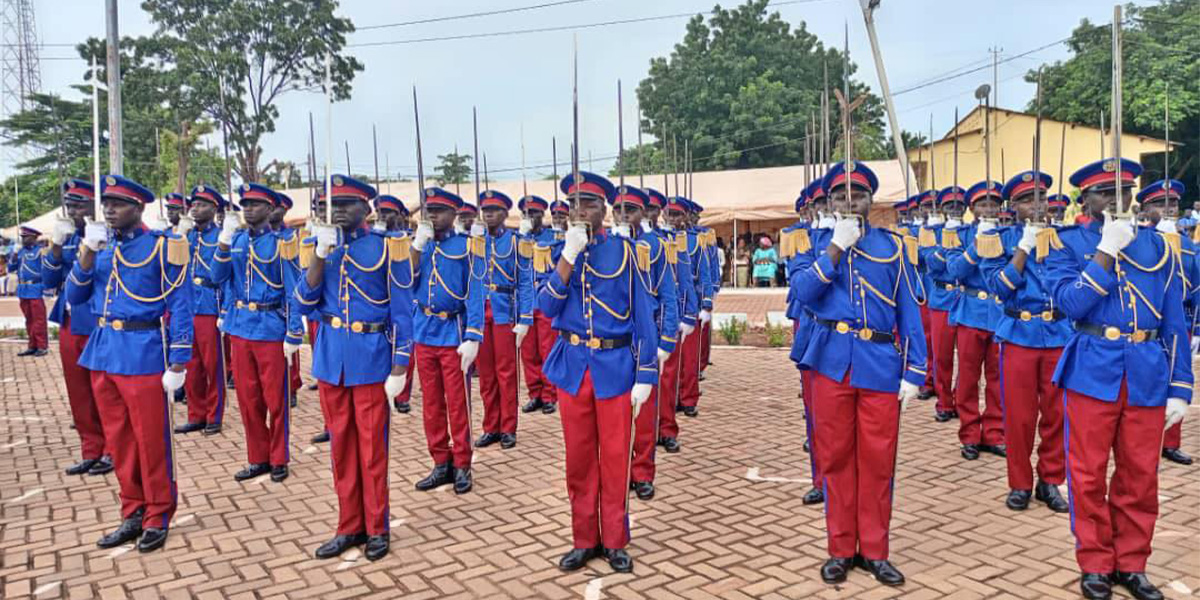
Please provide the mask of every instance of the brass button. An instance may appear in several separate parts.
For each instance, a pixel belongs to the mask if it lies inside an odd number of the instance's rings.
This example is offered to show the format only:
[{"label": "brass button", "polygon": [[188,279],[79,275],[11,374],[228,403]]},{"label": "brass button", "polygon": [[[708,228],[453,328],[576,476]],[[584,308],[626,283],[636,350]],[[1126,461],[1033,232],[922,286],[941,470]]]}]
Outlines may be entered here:
[{"label": "brass button", "polygon": [[597,338],[590,338],[587,343],[588,347],[592,349],[599,349],[601,346],[601,340]]},{"label": "brass button", "polygon": [[572,333],[570,336],[570,343],[573,345],[579,345],[580,341],[580,337],[576,334]]},{"label": "brass button", "polygon": [[329,324],[335,328],[341,328],[343,321],[338,317],[332,317]]},{"label": "brass button", "polygon": [[1139,330],[1133,332],[1130,336],[1130,338],[1133,342],[1138,343],[1144,342],[1148,336],[1147,331],[1143,330]]},{"label": "brass button", "polygon": [[258,309],[258,304],[255,302],[249,302],[247,306],[251,311],[257,311]]},{"label": "brass button", "polygon": [[1104,333],[1104,337],[1109,340],[1113,340],[1114,341],[1120,338],[1121,334],[1120,330],[1116,327],[1111,326],[1105,328]]},{"label": "brass button", "polygon": [[978,294],[976,295],[979,300],[986,300],[988,297],[988,293],[982,290],[976,293]]},{"label": "brass button", "polygon": [[204,280],[200,277],[195,277],[192,282],[196,285],[202,285],[203,281]]},{"label": "brass button", "polygon": [[847,333],[850,329],[850,327],[847,323],[843,322],[838,322],[836,326],[836,332],[843,334]]},{"label": "brass button", "polygon": [[119,331],[123,330],[124,325],[123,321],[119,319],[112,320],[111,327],[115,330]]},{"label": "brass button", "polygon": [[1032,313],[1029,311],[1021,311],[1020,315],[1020,319],[1027,322],[1032,319]]},{"label": "brass button", "polygon": [[363,322],[353,322],[351,325],[351,330],[356,333],[361,333],[364,328]]},{"label": "brass button", "polygon": [[1054,314],[1052,310],[1046,310],[1041,313],[1041,317],[1045,322],[1050,322],[1054,320]]},{"label": "brass button", "polygon": [[863,328],[858,332],[858,336],[861,340],[868,341],[872,338],[873,332],[870,328]]}]

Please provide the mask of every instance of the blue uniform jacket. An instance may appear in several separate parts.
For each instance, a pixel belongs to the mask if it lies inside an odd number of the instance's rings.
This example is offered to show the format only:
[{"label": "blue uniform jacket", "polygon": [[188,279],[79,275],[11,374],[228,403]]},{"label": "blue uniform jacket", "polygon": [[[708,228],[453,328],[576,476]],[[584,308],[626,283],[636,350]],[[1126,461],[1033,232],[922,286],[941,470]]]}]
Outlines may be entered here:
[{"label": "blue uniform jacket", "polygon": [[1068,341],[1052,379],[1060,387],[1106,401],[1116,401],[1123,378],[1127,383],[1129,404],[1137,406],[1163,406],[1169,396],[1190,401],[1193,383],[1190,352],[1183,312],[1183,276],[1178,257],[1158,231],[1139,226],[1135,240],[1121,252],[1113,271],[1107,271],[1092,261],[1101,237],[1100,223],[1059,229],[1060,247],[1051,250],[1046,260],[1055,303],[1067,316],[1078,323],[1110,327],[1127,334],[1133,331],[1157,331],[1158,339],[1137,343],[1125,335],[1113,340],[1076,331]]},{"label": "blue uniform jacket", "polygon": [[289,301],[296,286],[299,275],[295,262],[299,247],[294,239],[284,240],[277,232],[265,228],[258,231],[242,230],[237,232],[228,250],[217,249],[213,256],[211,279],[219,285],[227,283],[229,296],[226,313],[223,318],[222,329],[228,334],[255,341],[285,341],[299,345],[303,340],[303,325],[299,313],[289,307]]},{"label": "blue uniform jacket", "polygon": [[[814,369],[826,377],[840,382],[849,370],[849,384],[854,387],[884,392],[897,392],[901,378],[915,385],[922,385],[926,376],[925,338],[923,333],[918,303],[920,284],[914,269],[918,256],[906,248],[902,237],[892,232],[868,226],[860,240],[834,264],[825,250],[828,245],[812,246],[803,256],[799,271],[790,284],[795,290],[797,300],[812,311],[816,320],[837,321],[839,326],[832,328],[819,322],[813,325],[809,342],[800,361],[801,369]],[[896,335],[896,344],[879,343],[861,339],[858,333],[867,330]]]},{"label": "blue uniform jacket", "polygon": [[484,256],[486,252],[482,238],[471,238],[464,234],[448,232],[445,238],[430,240],[422,253],[416,275],[413,296],[417,304],[413,319],[413,341],[430,346],[457,347],[462,341],[481,341],[484,324],[484,300],[487,292],[483,279],[485,268]]},{"label": "blue uniform jacket", "polygon": [[941,224],[923,227],[919,234],[919,256],[926,278],[924,287],[928,295],[928,305],[931,310],[951,311],[960,293],[958,283],[948,271],[948,263],[945,251],[944,242],[952,249],[960,245],[957,236],[957,228],[949,237],[945,237],[945,226]]},{"label": "blue uniform jacket", "polygon": [[220,283],[215,281],[212,275],[220,228],[211,222],[203,231],[198,228],[188,232],[189,245],[191,249],[191,257],[189,265],[189,275],[190,283],[193,287],[194,315],[218,315],[222,312],[219,297]]},{"label": "blue uniform jacket", "polygon": [[679,321],[695,328],[699,311],[699,301],[694,288],[689,283],[693,281],[692,268],[686,248],[680,244],[677,232],[659,228],[654,230],[666,248],[675,255],[675,261],[667,261],[667,271],[671,278],[674,286],[677,305],[676,311]]},{"label": "blue uniform jacket", "polygon": [[505,228],[499,236],[493,236],[489,233],[483,238],[486,243],[485,271],[483,278],[487,293],[486,300],[491,303],[492,314],[495,324],[533,324],[534,293],[530,265],[532,248],[527,241],[523,241],[517,232]]},{"label": "blue uniform jacket", "polygon": [[994,331],[1002,312],[1002,305],[991,291],[980,267],[981,261],[975,242],[978,230],[978,222],[961,227],[958,231],[960,246],[952,249],[946,249],[943,254],[947,259],[947,271],[952,279],[957,280],[963,288],[957,296],[949,322],[987,331]]},{"label": "blue uniform jacket", "polygon": [[[384,382],[394,366],[406,367],[411,361],[413,328],[412,277],[409,248],[410,239],[403,235],[386,235],[360,228],[351,232],[343,244],[334,248],[326,259],[322,278],[317,286],[309,286],[306,277],[301,277],[291,297],[294,313],[319,322],[314,351],[313,376],[331,385],[350,386],[376,384]],[[307,269],[315,244],[315,238],[304,240],[300,250],[301,264]]]},{"label": "blue uniform jacket", "polygon": [[61,250],[61,260],[55,260],[52,252],[47,251],[42,260],[41,269],[44,288],[58,290],[58,296],[47,320],[61,325],[69,317],[70,332],[75,335],[89,336],[95,327],[96,321],[87,302],[73,304],[68,300],[64,286],[77,258],[82,239],[82,231],[77,231],[64,241]]},{"label": "blue uniform jacket", "polygon": [[[76,260],[67,281],[67,300],[73,305],[87,303],[91,313],[97,317],[97,326],[91,334],[79,361],[80,365],[90,370],[122,375],[144,375],[164,372],[167,364],[185,364],[191,359],[193,336],[191,288],[185,284],[188,253],[186,240],[170,233],[141,227],[127,234],[111,238],[97,255],[92,270],[84,270]],[[131,330],[123,329],[126,322],[146,323],[162,319],[168,311],[171,315],[164,342],[163,327]]]},{"label": "blue uniform jacket", "polygon": [[[787,297],[787,314],[794,322],[793,342],[789,357],[799,367],[817,325],[813,319],[812,313],[800,300],[793,283],[797,281],[803,271],[811,266],[814,260],[814,256],[805,256],[810,252],[817,257],[823,255],[832,237],[832,230],[825,228],[813,228],[805,223],[790,230],[794,232],[804,230],[803,236],[793,233],[794,239],[806,239],[795,253],[791,253],[792,248],[786,248],[791,256],[787,258],[788,279],[789,285]],[[796,243],[791,241],[789,245]]]},{"label": "blue uniform jacket", "polygon": [[1189,330],[1193,336],[1197,334],[1197,326],[1196,310],[1200,296],[1200,263],[1197,259],[1197,244],[1185,236],[1181,236],[1181,249],[1183,269],[1185,276],[1184,307]]},{"label": "blue uniform jacket", "polygon": [[[638,251],[630,240],[599,232],[577,258],[568,283],[554,271],[539,292],[539,305],[544,313],[553,320],[553,328],[563,334],[578,336],[581,342],[575,345],[560,335],[544,363],[543,372],[552,383],[572,395],[577,394],[586,371],[590,371],[597,398],[604,399],[619,396],[629,391],[635,383],[655,384],[658,378],[656,349],[658,332],[654,317],[654,300],[648,287],[648,265],[639,264]],[[591,348],[585,342],[592,338],[607,340],[625,339],[629,344],[618,348]]]},{"label": "blue uniform jacket", "polygon": [[713,285],[711,281],[712,272],[709,263],[709,254],[705,251],[703,238],[698,230],[691,228],[686,231],[687,239],[687,252],[693,276],[692,285],[695,291],[701,310],[712,310],[713,304]]},{"label": "blue uniform jacket", "polygon": [[[1073,333],[1071,322],[1055,305],[1052,292],[1049,286],[1049,269],[1044,256],[1038,256],[1036,251],[1027,258],[1023,271],[1019,272],[1010,264],[1024,231],[1024,225],[1019,224],[1001,229],[987,235],[998,239],[998,250],[985,251],[980,267],[990,290],[1003,302],[1003,309],[995,330],[997,338],[1001,341],[1031,348],[1056,348],[1064,346]],[[1053,230],[1046,230],[1042,235],[1054,236]],[[1019,315],[1010,316],[1010,312]]]},{"label": "blue uniform jacket", "polygon": [[669,353],[673,352],[678,341],[679,303],[671,266],[677,259],[677,251],[674,244],[669,245],[664,243],[658,233],[642,231],[638,237],[636,251],[648,256],[647,287],[654,300],[654,319],[658,333],[658,347]]},{"label": "blue uniform jacket", "polygon": [[43,297],[44,287],[42,277],[42,256],[43,248],[37,244],[31,247],[21,247],[10,256],[8,263],[9,272],[17,274],[17,298],[22,299],[37,299]]}]

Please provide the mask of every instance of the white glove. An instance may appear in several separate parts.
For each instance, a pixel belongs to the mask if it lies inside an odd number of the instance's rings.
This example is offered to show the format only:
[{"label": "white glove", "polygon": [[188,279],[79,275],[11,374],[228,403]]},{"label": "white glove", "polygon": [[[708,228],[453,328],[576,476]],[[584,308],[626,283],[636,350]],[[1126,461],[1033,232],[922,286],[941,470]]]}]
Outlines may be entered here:
[{"label": "white glove", "polygon": [[387,227],[386,223],[380,220],[376,220],[372,226],[372,230],[376,232],[383,233],[387,231]]},{"label": "white glove", "polygon": [[1161,219],[1156,226],[1157,231],[1165,233],[1178,233],[1178,231],[1175,220],[1171,219]]},{"label": "white glove", "polygon": [[228,246],[232,245],[234,237],[239,225],[239,220],[228,215],[223,221],[221,230],[218,237],[218,243],[224,245]]},{"label": "white glove", "polygon": [[708,324],[711,320],[711,311],[707,310],[701,310],[699,314],[699,319],[702,324]]},{"label": "white glove", "polygon": [[652,228],[648,221],[642,221],[641,224],[641,228],[643,232],[648,233],[652,232]]},{"label": "white glove", "polygon": [[926,223],[928,226],[932,226],[939,225],[945,222],[945,221],[941,215],[936,213],[928,216]]},{"label": "white glove", "polygon": [[285,357],[289,357],[298,352],[300,348],[300,344],[293,344],[285,341],[283,344],[283,350]]},{"label": "white glove", "polygon": [[323,259],[327,258],[334,248],[338,245],[339,237],[339,231],[337,227],[330,225],[313,225],[313,232],[316,239],[315,253],[319,258]]},{"label": "white glove", "polygon": [[487,228],[482,224],[477,222],[472,225],[470,232],[471,237],[484,237],[487,233]]},{"label": "white glove", "polygon": [[168,395],[172,394],[183,386],[186,378],[186,370],[181,372],[176,372],[169,369],[163,373],[162,380],[162,384],[163,388]]},{"label": "white glove", "polygon": [[417,228],[412,241],[412,248],[418,251],[423,251],[427,244],[434,236],[434,231],[431,224],[423,221]]},{"label": "white glove", "polygon": [[631,393],[631,402],[633,409],[633,417],[636,419],[642,407],[649,398],[653,389],[650,384],[640,383],[636,383],[633,387]]},{"label": "white glove", "polygon": [[831,229],[835,226],[836,222],[836,218],[832,216],[822,213],[818,221],[817,227],[823,229]]},{"label": "white glove", "polygon": [[1022,236],[1018,244],[1018,248],[1026,252],[1026,254],[1031,254],[1036,245],[1036,239],[1039,233],[1043,230],[1043,226],[1027,224],[1024,228]]},{"label": "white glove", "polygon": [[1118,258],[1119,252],[1133,241],[1136,235],[1133,224],[1127,219],[1113,219],[1111,217],[1106,219],[1102,231],[1102,238],[1098,245],[1097,250],[1106,254],[1115,259]]},{"label": "white glove", "polygon": [[195,227],[195,221],[186,213],[181,216],[178,225],[175,226],[175,233],[180,236],[186,238],[187,234]]},{"label": "white glove", "polygon": [[1200,354],[1200,336],[1194,336],[1191,340],[1191,351],[1192,355]]},{"label": "white glove", "polygon": [[467,230],[464,225],[460,221],[456,221],[454,225],[454,232],[457,234],[466,234]]},{"label": "white glove", "polygon": [[669,359],[670,353],[661,348],[657,348],[657,358],[660,369],[665,362]]},{"label": "white glove", "polygon": [[51,241],[54,246],[62,246],[65,242],[75,231],[75,225],[70,219],[60,218],[56,220],[51,236]]},{"label": "white glove", "polygon": [[461,356],[460,367],[463,373],[466,373],[476,358],[479,350],[479,342],[475,341],[464,341],[457,347],[456,352]]},{"label": "white glove", "polygon": [[956,228],[960,227],[962,223],[959,219],[955,218],[951,218],[946,221],[945,226],[947,228]]},{"label": "white glove", "polygon": [[989,220],[987,221],[981,220],[978,227],[978,233],[987,233],[996,229],[996,223]]},{"label": "white glove", "polygon": [[833,228],[833,234],[832,243],[844,251],[848,250],[855,245],[861,236],[861,231],[857,220],[853,219],[843,219],[837,221]]},{"label": "white glove", "polygon": [[898,398],[901,404],[901,410],[902,412],[906,410],[910,400],[916,399],[919,395],[919,386],[911,383],[905,380],[901,380]]},{"label": "white glove", "polygon": [[513,327],[513,332],[516,338],[516,343],[517,347],[520,347],[529,330],[529,326],[525,324],[518,324]]},{"label": "white glove", "polygon": [[621,223],[616,225],[612,229],[612,233],[617,236],[627,238],[627,239],[631,238],[631,229],[628,223]]},{"label": "white glove", "polygon": [[518,231],[522,235],[527,235],[533,230],[533,225],[531,220],[527,218],[523,218],[520,222]]},{"label": "white glove", "polygon": [[1188,403],[1181,399],[1177,398],[1168,398],[1165,413],[1165,421],[1164,430],[1170,428],[1183,420],[1188,408]]},{"label": "white glove", "polygon": [[678,328],[678,330],[682,337],[686,337],[694,332],[695,327],[686,323],[680,321]]},{"label": "white glove", "polygon": [[573,225],[567,231],[565,238],[562,256],[569,263],[574,265],[576,259],[586,246],[589,238],[586,228],[581,225],[577,226]]},{"label": "white glove", "polygon": [[102,222],[88,222],[85,226],[84,245],[93,251],[97,253],[107,240],[108,234],[108,230],[106,224]]},{"label": "white glove", "polygon": [[406,382],[406,373],[402,373],[398,375],[389,375],[385,382],[385,392],[388,399],[391,400],[400,394],[404,389]]}]

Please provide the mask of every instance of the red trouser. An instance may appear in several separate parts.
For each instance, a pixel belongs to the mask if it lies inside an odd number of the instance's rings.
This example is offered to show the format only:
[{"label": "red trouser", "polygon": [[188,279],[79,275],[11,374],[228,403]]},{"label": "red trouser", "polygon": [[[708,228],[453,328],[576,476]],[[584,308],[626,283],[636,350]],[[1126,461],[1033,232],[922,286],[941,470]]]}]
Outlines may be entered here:
[{"label": "red trouser", "polygon": [[291,395],[295,395],[303,386],[303,382],[301,378],[300,369],[300,353],[298,351],[289,358],[289,386],[288,390]]},{"label": "red trouser", "polygon": [[1170,449],[1179,449],[1181,444],[1182,421],[1166,430],[1163,441],[1163,448]]},{"label": "red trouser", "polygon": [[465,377],[460,367],[461,358],[454,347],[431,346],[418,343],[414,345],[422,395],[422,411],[428,449],[435,464],[445,464],[453,460],[455,467],[464,469],[471,468],[472,460],[471,408],[467,402]]},{"label": "red trouser", "polygon": [[269,463],[273,466],[287,465],[290,459],[289,444],[290,415],[287,368],[281,341],[254,341],[231,335],[237,397],[245,432],[248,460],[250,464]]},{"label": "red trouser", "polygon": [[[1076,538],[1076,557],[1081,571],[1088,573],[1109,573],[1115,569],[1127,572],[1143,572],[1151,550],[1151,543],[1158,512],[1158,474],[1160,445],[1153,442],[1161,436],[1165,417],[1165,407],[1137,407],[1129,404],[1126,384],[1123,380],[1116,402],[1107,402],[1068,390],[1064,391],[1067,477],[1072,528]],[[1115,466],[1110,483],[1106,481],[1110,451],[1114,456]]]},{"label": "red trouser", "polygon": [[139,508],[146,508],[142,523],[143,528],[167,529],[177,506],[177,497],[171,415],[171,409],[163,390],[161,373],[142,375],[121,375],[91,370],[91,380],[106,437],[112,447],[115,470],[119,482],[122,518],[128,518]]},{"label": "red trouser", "polygon": [[[543,351],[543,347],[552,348],[556,334],[551,327],[551,321],[540,311],[534,311],[534,321],[521,345],[521,357],[526,386],[529,398],[534,400],[539,399],[547,403],[552,403],[556,401],[556,393],[542,372],[542,367],[549,352],[548,350]],[[548,341],[548,345],[543,344],[543,337]]]},{"label": "red trouser", "polygon": [[1065,477],[1062,418],[1062,390],[1051,382],[1052,377],[1063,348],[1032,348],[1005,342],[1000,345],[1001,392],[1004,423],[1004,437],[1007,447],[1007,463],[1008,483],[1010,490],[1033,490],[1033,469],[1030,462],[1036,431],[1039,435],[1037,470],[1039,480],[1054,485],[1062,484]]},{"label": "red trouser", "polygon": [[483,400],[484,412],[482,431],[486,433],[517,433],[517,384],[516,341],[512,324],[501,324],[494,321],[490,301],[485,312],[485,328],[476,363],[480,384],[480,394]]},{"label": "red trouser", "polygon": [[651,395],[643,405],[636,420],[631,469],[631,481],[653,482],[656,472],[655,457],[659,416],[659,386],[655,385],[652,389]]},{"label": "red trouser", "polygon": [[[998,445],[1004,443],[1003,413],[1000,397],[998,345],[992,341],[993,332],[961,325],[957,327],[956,338],[958,357],[958,375],[955,396],[955,407],[960,418],[959,437],[960,443]],[[979,384],[982,370],[986,380],[985,407],[982,417],[979,410]]]},{"label": "red trouser", "polygon": [[59,330],[59,349],[68,398],[74,424],[81,441],[81,458],[86,460],[99,458],[103,455],[112,455],[112,447],[107,447],[99,409],[92,388],[91,371],[79,365],[78,360],[89,338],[88,336],[75,335],[70,332],[69,317],[65,314]]},{"label": "red trouser", "polygon": [[25,320],[25,324],[28,334],[28,349],[48,349],[47,313],[44,301],[41,297],[30,299],[19,299],[19,306]]},{"label": "red trouser", "polygon": [[702,323],[700,329],[700,352],[699,363],[701,373],[705,370],[710,361],[711,349],[711,344],[712,322],[711,320],[706,323]]},{"label": "red trouser", "polygon": [[932,372],[935,394],[937,398],[935,410],[943,412],[955,411],[955,394],[953,385],[956,327],[949,324],[947,311],[929,309],[930,323],[930,346],[932,350]]},{"label": "red trouser", "polygon": [[383,383],[342,387],[319,381],[318,386],[322,412],[329,431],[333,476],[339,503],[337,535],[348,535],[365,532],[369,535],[383,535],[389,531],[388,459],[390,410]]},{"label": "red trouser", "polygon": [[679,430],[676,414],[676,409],[679,399],[679,393],[682,388],[681,381],[682,374],[680,368],[682,364],[683,348],[682,344],[678,344],[675,349],[664,363],[660,378],[659,399],[658,403],[659,417],[659,438],[678,438]]},{"label": "red trouser", "polygon": [[[922,325],[926,340],[926,356],[931,364],[934,356],[932,348],[932,335],[930,311],[927,305],[922,305],[920,309]],[[934,369],[927,369],[927,375],[924,383],[924,387],[934,389]]]},{"label": "red trouser", "polygon": [[814,439],[816,428],[813,421],[814,371],[810,370],[801,370],[802,393],[806,430],[806,434],[809,441],[809,451],[810,469],[812,476],[812,484],[814,488],[820,488],[822,484],[821,471],[816,457],[817,451],[817,445]]},{"label": "red trouser", "polygon": [[828,552],[831,557],[851,558],[858,554],[869,560],[888,559],[893,480],[898,439],[900,406],[895,392],[878,392],[849,386],[849,371],[840,383],[814,371],[813,376],[813,418],[816,432],[813,449],[822,475],[825,498]]},{"label": "red trouser", "polygon": [[571,509],[574,548],[593,548],[600,544],[609,549],[625,548],[629,540],[628,509],[627,504],[629,483],[628,478],[632,411],[629,392],[601,400],[596,398],[590,371],[585,371],[578,394],[573,396],[560,389],[559,400],[564,434],[566,480]]},{"label": "red trouser", "polygon": [[410,361],[406,370],[406,380],[404,388],[394,399],[394,403],[409,403],[411,400],[411,393],[413,385],[414,373],[416,362],[415,358],[410,357]]},{"label": "red trouser", "polygon": [[195,315],[193,319],[194,335],[192,359],[187,363],[187,373],[185,387],[188,400],[188,422],[193,423],[222,424],[226,398],[225,371],[225,357],[222,346],[221,333],[217,327],[215,315]]},{"label": "red trouser", "polygon": [[678,404],[685,407],[696,407],[701,396],[698,376],[700,369],[699,363],[701,346],[702,328],[698,327],[682,341],[681,362],[681,371],[679,381]]}]

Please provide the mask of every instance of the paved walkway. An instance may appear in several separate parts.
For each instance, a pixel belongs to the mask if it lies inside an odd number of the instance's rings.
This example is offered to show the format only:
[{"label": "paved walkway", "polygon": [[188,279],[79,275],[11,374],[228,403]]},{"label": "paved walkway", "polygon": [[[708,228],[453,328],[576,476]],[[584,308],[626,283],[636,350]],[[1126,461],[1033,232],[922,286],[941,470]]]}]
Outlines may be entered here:
[{"label": "paved walkway", "polygon": [[[795,372],[779,349],[716,349],[698,419],[682,418],[682,454],[661,455],[658,498],[650,502],[633,501],[631,552],[637,562],[635,575],[614,575],[601,560],[574,574],[559,573],[554,564],[571,543],[558,416],[522,416],[518,447],[505,452],[495,447],[476,454],[476,491],[460,498],[447,490],[418,494],[411,485],[430,468],[418,413],[393,416],[390,454],[392,554],[373,564],[354,551],[342,560],[316,561],[311,552],[332,534],[336,511],[327,446],[312,447],[306,440],[322,428],[315,392],[303,392],[294,416],[292,477],[280,485],[264,479],[238,485],[231,476],[244,463],[243,434],[234,399],[224,433],[216,438],[177,436],[180,506],[165,550],[144,556],[128,547],[101,551],[94,540],[119,521],[114,477],[66,477],[61,469],[77,458],[78,439],[71,429],[56,351],[42,359],[15,358],[20,344],[0,341],[0,598],[361,598],[656,598],[1076,598],[1077,576],[1067,518],[1036,505],[1022,514],[1004,509],[1004,462],[989,455],[972,464],[959,460],[953,425],[934,423],[932,402],[915,403],[903,419],[891,557],[910,579],[903,589],[883,589],[858,570],[839,588],[820,583],[818,569],[825,556],[822,510],[800,504],[809,473]],[[1161,467],[1162,513],[1148,572],[1171,598],[1189,598],[1200,586],[1200,467]],[[1200,455],[1200,411],[1192,410],[1185,431],[1185,449]],[[183,419],[184,407],[174,405],[175,419]]]}]

